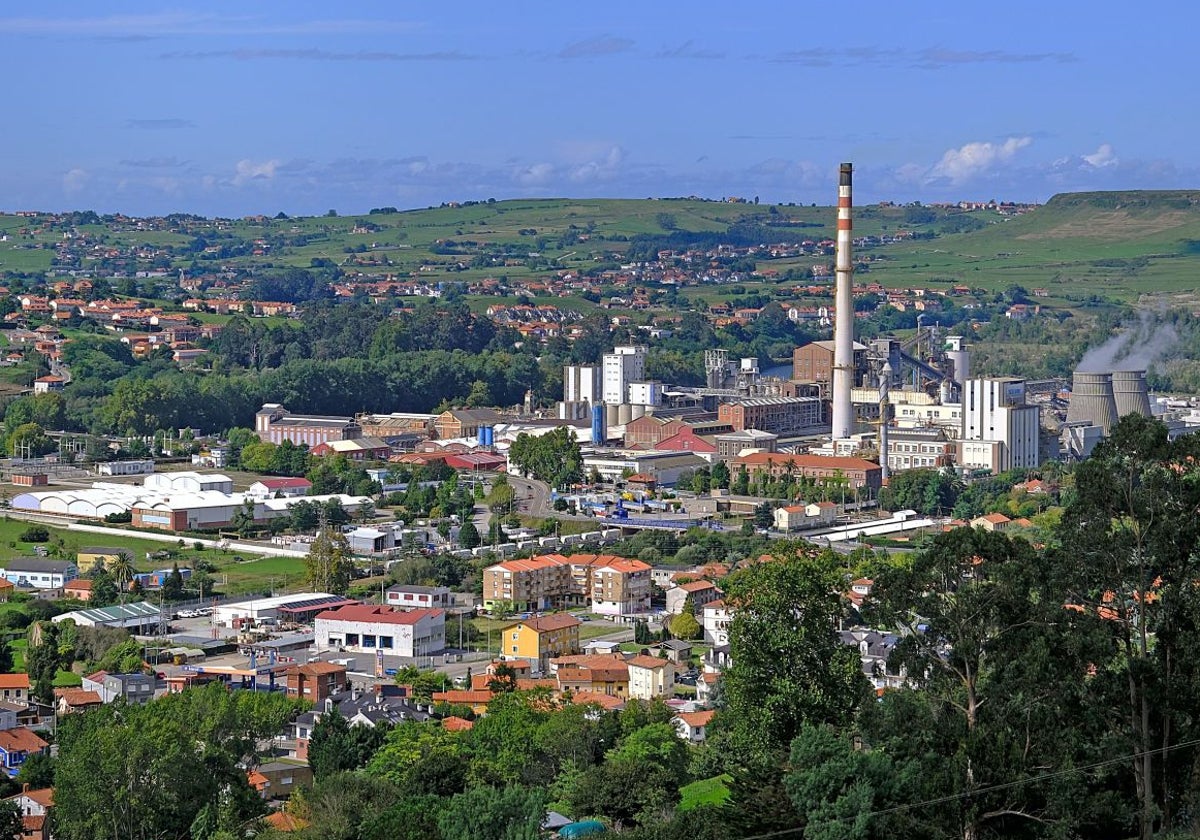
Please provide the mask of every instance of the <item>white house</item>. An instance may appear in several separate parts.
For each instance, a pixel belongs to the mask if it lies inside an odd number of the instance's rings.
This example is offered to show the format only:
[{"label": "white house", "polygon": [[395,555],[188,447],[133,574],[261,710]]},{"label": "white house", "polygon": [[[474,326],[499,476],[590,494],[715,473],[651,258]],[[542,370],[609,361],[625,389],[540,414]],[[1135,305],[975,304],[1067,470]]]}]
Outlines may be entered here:
[{"label": "white house", "polygon": [[673,615],[682,613],[689,597],[691,598],[693,611],[698,611],[707,604],[720,599],[724,593],[708,580],[696,580],[680,584],[667,590],[665,594],[666,606],[666,612]]},{"label": "white house", "polygon": [[393,585],[385,591],[386,604],[405,610],[416,609],[441,608],[447,608],[453,605],[453,596],[449,588],[444,586],[419,586]]},{"label": "white house", "polygon": [[411,657],[430,655],[440,652],[445,648],[445,611],[441,609],[421,609],[401,611],[388,606],[370,605],[348,605],[318,614],[315,621],[314,643],[321,648],[334,647],[360,653],[373,653],[380,651],[394,656]]},{"label": "white house", "polygon": [[808,528],[823,527],[833,525],[836,520],[838,506],[831,502],[821,502],[781,507],[774,510],[775,524],[776,530],[787,532]]},{"label": "white house", "polygon": [[38,589],[59,589],[79,576],[78,569],[74,562],[36,557],[19,557],[6,561],[0,571],[0,576],[18,587],[28,587]]},{"label": "white house", "polygon": [[675,664],[668,659],[644,655],[637,655],[626,660],[629,679],[629,698],[648,700],[657,697],[669,696],[673,690],[675,678]]},{"label": "white house", "polygon": [[672,721],[680,738],[694,743],[703,743],[706,739],[706,728],[715,714],[713,710],[705,710],[693,712],[682,712],[676,715]]},{"label": "white house", "polygon": [[730,644],[729,630],[733,615],[732,609],[722,600],[707,603],[704,607],[701,622],[704,633],[704,641],[715,647]]}]

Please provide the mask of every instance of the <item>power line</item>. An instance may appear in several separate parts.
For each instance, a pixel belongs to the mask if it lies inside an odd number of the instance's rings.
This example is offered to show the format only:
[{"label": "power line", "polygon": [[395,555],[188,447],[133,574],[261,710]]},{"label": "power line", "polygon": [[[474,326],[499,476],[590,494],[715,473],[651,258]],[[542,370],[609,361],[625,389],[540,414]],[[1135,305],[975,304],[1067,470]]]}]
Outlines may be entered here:
[{"label": "power line", "polygon": [[812,826],[830,825],[866,818],[872,818],[908,810],[938,805],[1024,785],[1089,771],[1102,767],[1136,760],[1148,755],[1158,753],[1164,754],[1179,749],[1200,745],[1200,739],[1194,739],[1162,748],[1157,748],[1075,767],[1050,772],[1010,782],[1001,783],[919,802],[902,804],[891,807],[845,817],[824,819],[804,826],[745,836],[738,840],[767,840],[801,832]]}]

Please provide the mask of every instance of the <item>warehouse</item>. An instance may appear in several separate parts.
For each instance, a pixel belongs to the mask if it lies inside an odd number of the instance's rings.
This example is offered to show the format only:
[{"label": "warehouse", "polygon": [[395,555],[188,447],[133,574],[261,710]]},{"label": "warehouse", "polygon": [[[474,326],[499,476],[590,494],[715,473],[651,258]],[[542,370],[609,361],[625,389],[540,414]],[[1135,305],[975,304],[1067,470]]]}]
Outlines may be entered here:
[{"label": "warehouse", "polygon": [[155,633],[165,618],[159,606],[142,601],[128,604],[74,611],[53,617],[52,622],[59,622],[71,619],[77,626],[120,628],[128,630],[133,634]]},{"label": "warehouse", "polygon": [[318,648],[336,648],[350,652],[369,653],[381,651],[385,654],[412,658],[440,653],[445,647],[445,611],[441,609],[424,609],[401,611],[388,606],[370,605],[352,605],[320,613],[315,620],[315,643]]},{"label": "warehouse", "polygon": [[254,599],[235,603],[227,603],[215,607],[212,614],[213,625],[232,628],[236,620],[240,624],[241,620],[250,619],[257,623],[264,619],[285,620],[289,615],[284,611],[290,608],[310,608],[319,607],[324,610],[340,604],[355,603],[336,595],[309,592]]}]

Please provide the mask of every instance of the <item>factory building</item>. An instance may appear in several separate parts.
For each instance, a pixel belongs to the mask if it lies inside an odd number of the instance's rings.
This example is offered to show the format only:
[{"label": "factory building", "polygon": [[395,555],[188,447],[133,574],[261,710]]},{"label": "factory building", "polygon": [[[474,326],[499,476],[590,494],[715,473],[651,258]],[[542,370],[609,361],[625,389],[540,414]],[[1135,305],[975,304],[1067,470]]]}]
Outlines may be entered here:
[{"label": "factory building", "polygon": [[645,346],[616,346],[613,353],[602,355],[602,374],[601,397],[605,403],[616,405],[633,402],[629,399],[628,388],[630,383],[644,381],[647,350]]},{"label": "factory building", "polygon": [[996,473],[1015,468],[1030,468],[1039,466],[1040,406],[1026,403],[1026,384],[1024,379],[1012,377],[969,379],[963,392],[963,429],[958,456],[959,463],[965,470],[989,470]]}]

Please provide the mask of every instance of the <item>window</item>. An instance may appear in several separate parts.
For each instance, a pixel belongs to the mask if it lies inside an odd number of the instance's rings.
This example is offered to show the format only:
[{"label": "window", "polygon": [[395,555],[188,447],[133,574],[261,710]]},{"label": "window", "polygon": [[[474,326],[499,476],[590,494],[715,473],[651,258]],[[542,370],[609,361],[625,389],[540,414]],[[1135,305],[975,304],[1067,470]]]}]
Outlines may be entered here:
[{"label": "window", "polygon": [[512,635],[512,640],[516,641],[517,640],[519,639],[519,633],[517,632],[513,632]]},{"label": "window", "polygon": [[518,646],[513,644],[512,649],[512,653],[517,655],[518,651]]},{"label": "window", "polygon": [[390,636],[379,636],[379,648],[392,649],[394,645],[394,637]]},{"label": "window", "polygon": [[364,634],[362,638],[362,647],[371,648],[376,647],[376,635],[368,635]]},{"label": "window", "polygon": [[359,635],[355,633],[347,633],[345,639],[345,644],[348,646],[358,646],[359,642]]}]

